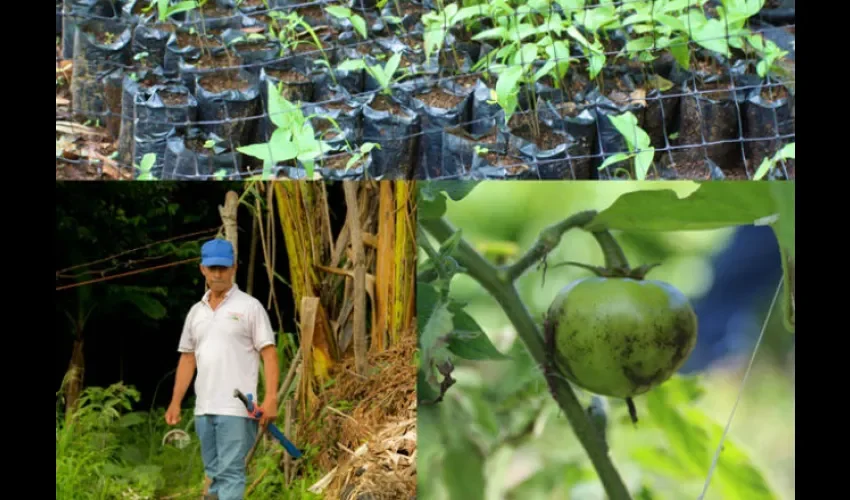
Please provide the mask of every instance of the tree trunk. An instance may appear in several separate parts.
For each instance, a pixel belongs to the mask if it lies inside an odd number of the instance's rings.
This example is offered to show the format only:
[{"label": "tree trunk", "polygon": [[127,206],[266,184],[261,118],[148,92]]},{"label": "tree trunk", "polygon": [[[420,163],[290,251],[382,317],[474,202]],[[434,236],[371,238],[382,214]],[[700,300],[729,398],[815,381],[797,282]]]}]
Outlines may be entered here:
[{"label": "tree trunk", "polygon": [[[239,202],[239,195],[234,191],[229,191],[226,195],[225,204],[219,207],[219,212],[224,226],[225,238],[233,245],[234,253],[234,263],[238,262],[238,236],[237,214]],[[236,282],[236,276],[234,273],[233,281]]]},{"label": "tree trunk", "polygon": [[84,342],[80,331],[78,334],[73,345],[71,358],[68,371],[68,381],[65,390],[65,412],[66,420],[70,419],[76,409],[80,395],[82,391],[84,371],[85,365],[83,348]]},{"label": "tree trunk", "polygon": [[365,331],[366,295],[366,266],[359,207],[357,197],[357,184],[353,182],[344,182],[344,191],[346,200],[348,225],[353,253],[354,272],[353,289],[354,294],[353,323],[354,350],[356,373],[365,376],[368,366],[366,357],[367,345]]}]

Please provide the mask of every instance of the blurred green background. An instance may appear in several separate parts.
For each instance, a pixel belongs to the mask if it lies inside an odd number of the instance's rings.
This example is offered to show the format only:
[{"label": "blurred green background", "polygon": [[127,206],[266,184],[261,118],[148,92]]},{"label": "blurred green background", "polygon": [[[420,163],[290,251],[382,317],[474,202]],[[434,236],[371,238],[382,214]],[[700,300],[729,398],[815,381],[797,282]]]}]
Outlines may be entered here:
[{"label": "blurred green background", "polygon": [[[544,379],[528,358],[508,319],[493,299],[471,278],[458,274],[451,284],[452,297],[467,303],[467,309],[501,352],[514,356],[513,361],[457,362],[454,384],[441,405],[419,407],[419,499],[450,499],[444,484],[468,480],[482,467],[487,499],[605,499],[585,454],[548,392]],[[461,202],[448,201],[446,220],[462,231],[464,238],[493,263],[509,263],[532,245],[543,227],[586,209],[605,210],[621,194],[640,189],[671,189],[684,198],[699,186],[691,182],[492,182],[481,183]],[[792,336],[783,326],[777,301],[729,430],[724,457],[737,447],[770,486],[773,496],[741,492],[740,496],[715,485],[734,480],[735,468],[719,466],[715,472],[706,499],[750,498],[794,498],[794,385]],[[667,446],[652,427],[642,396],[636,399],[641,420],[636,428],[629,423],[624,402],[608,399],[610,424],[609,434],[612,458],[627,483],[636,490],[646,484],[648,499],[696,499],[708,473],[687,475],[660,452],[646,453],[647,448]],[[711,258],[728,246],[735,229],[705,231],[638,234],[613,232],[633,267],[647,263],[662,263],[647,278],[668,281],[696,301],[714,286]],[[722,430],[732,410],[753,348],[747,347],[744,352],[698,373],[703,396],[691,404],[679,402],[678,410],[700,412]],[[572,280],[589,275],[585,270],[567,266],[548,270],[543,284],[541,270],[533,267],[516,284],[532,316],[539,322],[557,291]],[[603,266],[601,251],[592,236],[580,230],[567,231],[558,248],[548,256],[550,266],[567,260]],[[753,308],[757,335],[766,314],[777,282]],[[691,379],[669,382],[669,396]],[[713,457],[718,439],[711,435],[709,454]],[[580,398],[587,404],[591,396],[577,389]],[[428,258],[420,251],[420,264]],[[460,441],[471,445],[455,446]]]}]

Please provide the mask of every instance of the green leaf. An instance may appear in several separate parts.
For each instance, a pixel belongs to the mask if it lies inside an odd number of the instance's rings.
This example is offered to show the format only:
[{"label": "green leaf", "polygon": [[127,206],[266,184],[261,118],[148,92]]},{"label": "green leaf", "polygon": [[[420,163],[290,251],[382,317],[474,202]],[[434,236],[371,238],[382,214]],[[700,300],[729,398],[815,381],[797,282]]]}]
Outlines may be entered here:
[{"label": "green leaf", "polygon": [[419,341],[422,358],[422,368],[426,373],[426,381],[435,388],[440,385],[432,368],[432,364],[441,356],[440,349],[445,347],[447,335],[453,330],[452,316],[448,308],[448,304],[440,295],[439,291],[432,285],[425,283],[417,283],[416,291],[417,295],[416,301],[419,333]]},{"label": "green leaf", "polygon": [[452,308],[454,332],[449,337],[448,348],[451,353],[460,358],[468,360],[506,360],[510,358],[497,350],[488,337],[481,329],[477,322],[461,308]]},{"label": "green leaf", "polygon": [[351,10],[343,6],[337,5],[329,5],[324,7],[325,12],[337,18],[342,19],[348,19],[352,13]]},{"label": "green leaf", "polygon": [[382,82],[382,87],[387,87],[394,76],[400,64],[402,55],[400,52],[394,54],[387,63],[384,69],[385,79],[386,77],[386,83]]},{"label": "green leaf", "polygon": [[671,40],[670,51],[676,61],[683,69],[688,70],[690,67],[690,51],[686,41],[680,37],[673,40]]},{"label": "green leaf", "polygon": [[133,412],[122,415],[118,423],[119,426],[124,427],[129,427],[141,424],[146,423],[148,415],[142,412]]},{"label": "green leaf", "polygon": [[615,164],[629,159],[634,155],[624,152],[620,152],[612,155],[605,159],[598,169],[602,170],[613,164]]},{"label": "green leaf", "polygon": [[444,192],[454,201],[460,201],[473,191],[480,181],[461,180],[448,180],[444,181],[436,181],[434,182],[440,191]]},{"label": "green leaf", "polygon": [[666,448],[671,454],[672,458],[681,465],[681,474],[695,476],[706,473],[711,462],[711,452],[710,443],[715,441],[709,441],[707,433],[702,429],[690,423],[669,398],[665,386],[661,385],[646,394],[646,405],[649,413],[648,418],[652,425],[660,430],[666,438]]},{"label": "green leaf", "polygon": [[348,71],[356,71],[364,69],[367,67],[365,61],[361,59],[348,59],[338,65],[338,69]]},{"label": "green leaf", "polygon": [[350,20],[354,28],[361,37],[365,39],[368,37],[367,26],[365,20],[361,16],[357,15],[353,15]]},{"label": "green leaf", "polygon": [[796,261],[795,254],[795,182],[769,182],[773,199],[778,208],[779,218],[772,226],[779,245],[783,268],[783,295],[782,299],[783,313],[783,323],[790,332],[795,332],[795,265]]},{"label": "green leaf", "polygon": [[688,468],[668,451],[662,447],[645,447],[638,448],[631,452],[631,457],[637,464],[650,471],[657,474],[684,482],[696,479],[702,477],[693,470]]},{"label": "green leaf", "polygon": [[484,461],[479,450],[470,441],[459,436],[456,441],[449,445],[443,460],[443,476],[449,493],[448,498],[454,498],[468,500],[484,500],[485,496],[486,484],[484,473]]},{"label": "green leaf", "polygon": [[[717,490],[721,492],[720,497],[726,500],[774,500],[778,498],[772,490],[765,478],[744,451],[733,441],[728,436],[723,442],[723,448],[718,460],[717,466],[713,474],[709,491]],[[704,432],[710,443],[719,443],[723,432],[723,426],[713,420],[695,408],[686,408],[684,414],[693,427]]]},{"label": "green leaf", "polygon": [[690,195],[680,199],[673,190],[636,191],[622,195],[610,206],[598,214],[588,226],[588,230],[606,228],[615,230],[656,231],[709,230],[757,223],[762,219],[777,214],[777,206],[772,194],[771,183],[748,182],[740,183],[728,183],[706,182]]},{"label": "green leaf", "polygon": [[428,183],[421,183],[417,185],[418,196],[417,217],[420,220],[435,219],[442,217],[445,213],[446,209],[446,197],[437,186],[437,182],[430,182]]}]

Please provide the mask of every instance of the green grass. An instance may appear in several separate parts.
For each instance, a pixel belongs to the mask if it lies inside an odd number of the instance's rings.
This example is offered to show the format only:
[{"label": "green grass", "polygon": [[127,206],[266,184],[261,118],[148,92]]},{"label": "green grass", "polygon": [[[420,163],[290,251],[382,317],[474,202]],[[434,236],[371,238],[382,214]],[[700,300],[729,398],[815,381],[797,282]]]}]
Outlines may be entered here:
[{"label": "green grass", "polygon": [[[83,392],[77,412],[66,422],[61,404],[57,404],[56,433],[56,500],[124,499],[141,500],[164,498],[178,499],[199,498],[203,488],[203,467],[199,443],[193,429],[192,411],[186,411],[177,427],[187,432],[191,439],[183,449],[169,443],[163,444],[163,436],[173,428],[164,423],[164,408],[145,412],[133,411],[133,403],[138,401],[139,393],[133,388],[119,383],[106,388],[90,387]],[[307,473],[288,486],[284,485],[283,474],[277,469],[275,448],[259,448],[253,459],[247,485],[266,469],[271,469],[251,495],[251,499],[269,499],[322,498],[305,491],[324,474],[307,467]]]}]

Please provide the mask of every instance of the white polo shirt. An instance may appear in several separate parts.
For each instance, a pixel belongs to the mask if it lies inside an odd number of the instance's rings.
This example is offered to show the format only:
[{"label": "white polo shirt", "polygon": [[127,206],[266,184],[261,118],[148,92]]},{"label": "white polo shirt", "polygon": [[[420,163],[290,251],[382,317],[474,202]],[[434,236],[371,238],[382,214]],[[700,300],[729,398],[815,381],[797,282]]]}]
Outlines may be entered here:
[{"label": "white polo shirt", "polygon": [[242,291],[234,284],[215,311],[209,304],[209,291],[189,310],[177,350],[182,353],[194,353],[197,367],[197,376],[194,386],[196,396],[195,415],[213,414],[218,415],[247,416],[247,410],[241,401],[232,394],[237,388],[245,394],[252,394],[256,402],[260,359],[259,351],[264,347],[275,343],[274,335],[267,312],[257,299]]}]

